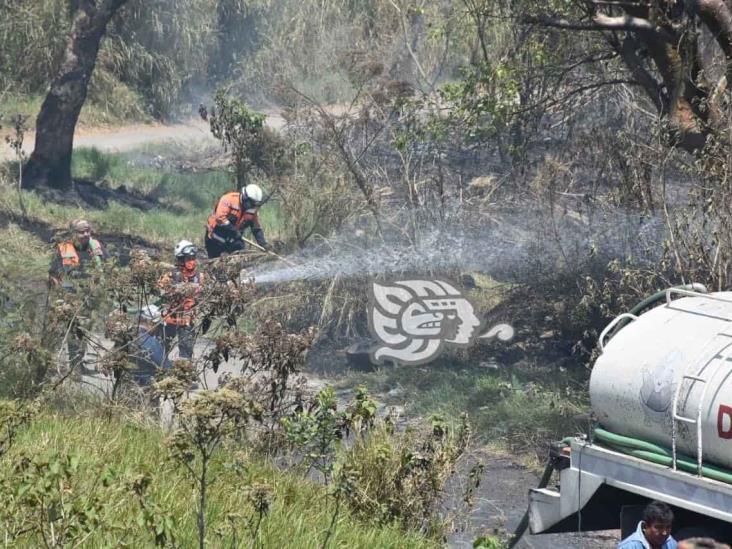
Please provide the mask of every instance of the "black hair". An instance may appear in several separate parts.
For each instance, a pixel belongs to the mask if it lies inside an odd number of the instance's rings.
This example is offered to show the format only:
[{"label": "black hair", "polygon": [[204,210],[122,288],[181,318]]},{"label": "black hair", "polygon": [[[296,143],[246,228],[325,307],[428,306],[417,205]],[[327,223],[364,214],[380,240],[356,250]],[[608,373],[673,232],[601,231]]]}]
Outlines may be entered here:
[{"label": "black hair", "polygon": [[660,524],[672,524],[674,517],[673,512],[667,504],[657,501],[653,501],[647,505],[643,511],[642,519],[645,525]]}]

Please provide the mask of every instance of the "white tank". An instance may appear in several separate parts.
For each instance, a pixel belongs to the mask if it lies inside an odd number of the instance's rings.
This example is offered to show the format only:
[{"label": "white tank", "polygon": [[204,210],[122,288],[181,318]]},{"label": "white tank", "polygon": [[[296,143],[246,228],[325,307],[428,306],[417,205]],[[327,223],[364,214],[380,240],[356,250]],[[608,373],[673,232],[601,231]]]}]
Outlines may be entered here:
[{"label": "white tank", "polygon": [[677,451],[696,459],[698,444],[697,419],[700,411],[701,445],[704,461],[732,468],[732,291],[679,298],[650,310],[625,326],[608,342],[593,368],[590,381],[590,394],[592,407],[602,426],[614,433],[649,441],[671,449],[673,425],[672,412],[676,395],[677,415],[692,421],[676,420],[676,435]]}]

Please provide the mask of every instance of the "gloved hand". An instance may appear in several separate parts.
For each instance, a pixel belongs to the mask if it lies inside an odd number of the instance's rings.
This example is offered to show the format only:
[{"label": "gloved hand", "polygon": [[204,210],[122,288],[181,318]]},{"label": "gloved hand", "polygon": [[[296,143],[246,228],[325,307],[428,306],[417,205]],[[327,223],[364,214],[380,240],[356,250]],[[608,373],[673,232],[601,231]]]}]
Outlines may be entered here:
[{"label": "gloved hand", "polygon": [[223,225],[219,225],[216,229],[216,232],[223,238],[229,241],[239,240],[241,239],[241,235],[232,224],[227,224]]},{"label": "gloved hand", "polygon": [[261,236],[259,236],[255,234],[254,236],[255,236],[254,240],[255,240],[257,245],[267,251],[271,250],[270,244]]}]

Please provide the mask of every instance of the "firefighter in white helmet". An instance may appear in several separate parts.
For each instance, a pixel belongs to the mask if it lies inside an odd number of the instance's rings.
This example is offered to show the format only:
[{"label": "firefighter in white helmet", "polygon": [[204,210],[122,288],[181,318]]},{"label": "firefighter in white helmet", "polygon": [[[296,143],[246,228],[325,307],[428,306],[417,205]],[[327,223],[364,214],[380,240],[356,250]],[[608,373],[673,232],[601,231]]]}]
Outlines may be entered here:
[{"label": "firefighter in white helmet", "polygon": [[212,213],[208,219],[207,230],[205,238],[205,245],[209,258],[215,258],[220,256],[224,253],[230,253],[245,249],[245,244],[242,239],[243,231],[250,229],[258,245],[266,249],[268,246],[259,220],[258,211],[264,201],[263,190],[257,184],[248,184],[239,191],[230,192],[222,196],[217,202]]},{"label": "firefighter in white helmet", "polygon": [[204,282],[204,274],[198,271],[197,264],[197,248],[193,243],[187,240],[182,240],[174,247],[174,253],[176,265],[174,269],[162,276],[158,284],[163,296],[164,304],[162,315],[163,319],[163,338],[166,354],[170,352],[173,339],[177,336],[178,341],[179,357],[190,360],[193,356],[193,351],[195,340],[195,330],[194,325],[197,302]]}]

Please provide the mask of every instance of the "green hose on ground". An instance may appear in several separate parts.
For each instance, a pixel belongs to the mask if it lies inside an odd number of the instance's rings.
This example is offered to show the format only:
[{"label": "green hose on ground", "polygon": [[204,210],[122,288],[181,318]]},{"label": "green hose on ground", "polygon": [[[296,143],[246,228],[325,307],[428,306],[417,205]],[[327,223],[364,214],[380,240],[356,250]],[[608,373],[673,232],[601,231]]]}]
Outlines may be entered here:
[{"label": "green hose on ground", "polygon": [[[672,466],[672,450],[642,440],[616,434],[601,428],[595,428],[594,433],[596,439],[612,449],[631,456],[665,466]],[[725,483],[732,484],[732,471],[711,465],[702,465],[702,476]],[[697,461],[685,455],[677,454],[677,468],[692,473],[698,473],[698,466]]]}]

